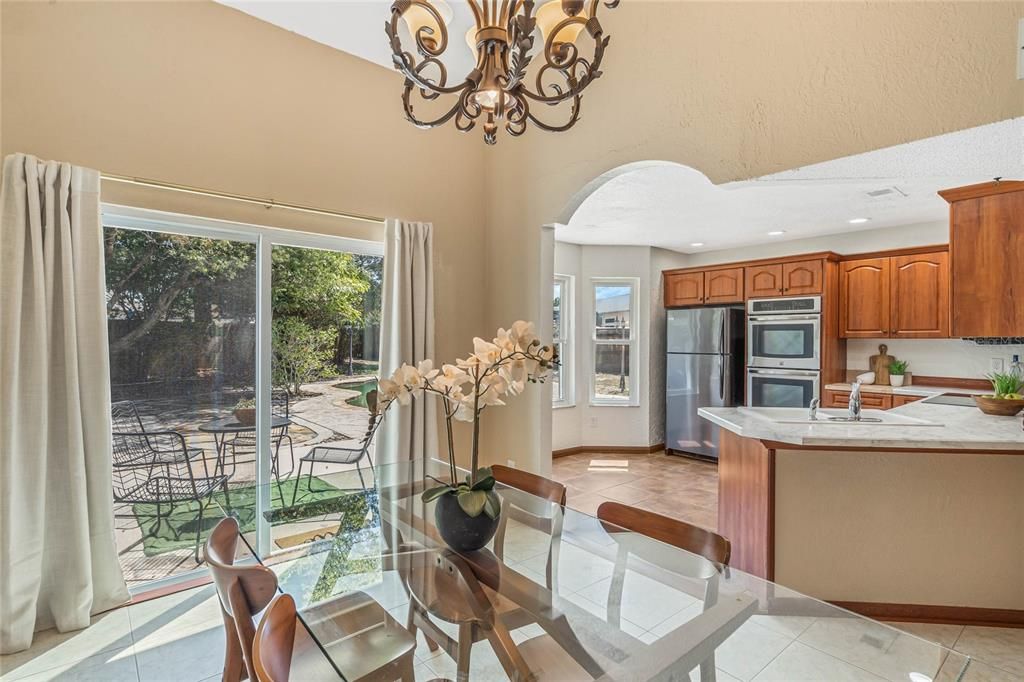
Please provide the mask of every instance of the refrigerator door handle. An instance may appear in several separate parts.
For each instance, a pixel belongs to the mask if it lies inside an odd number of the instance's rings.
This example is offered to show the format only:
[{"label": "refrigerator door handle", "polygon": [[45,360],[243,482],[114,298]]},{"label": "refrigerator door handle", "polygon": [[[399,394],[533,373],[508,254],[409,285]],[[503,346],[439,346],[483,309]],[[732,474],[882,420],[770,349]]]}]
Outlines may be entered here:
[{"label": "refrigerator door handle", "polygon": [[[720,385],[719,390],[720,396],[720,400],[724,401],[725,397],[725,368],[726,358],[722,356],[720,364]],[[727,331],[726,327],[727,315],[723,314],[721,324],[720,349],[724,352],[727,348],[727,342],[726,335]]]}]

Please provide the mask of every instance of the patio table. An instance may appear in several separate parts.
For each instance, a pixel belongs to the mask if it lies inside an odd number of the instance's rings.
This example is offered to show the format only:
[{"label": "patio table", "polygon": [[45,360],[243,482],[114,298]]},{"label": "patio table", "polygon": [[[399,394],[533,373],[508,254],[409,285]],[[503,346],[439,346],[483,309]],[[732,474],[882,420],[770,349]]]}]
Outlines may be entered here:
[{"label": "patio table", "polygon": [[[486,638],[472,646],[472,658],[491,656],[486,680],[503,672],[512,679],[550,679],[560,664],[549,655],[536,659],[532,639],[545,638],[589,680],[683,680],[695,668],[702,668],[702,679],[734,679],[807,679],[960,680],[973,662],[966,655],[734,569],[721,572],[703,557],[614,526],[592,516],[500,485],[496,489],[505,500],[534,514],[563,514],[554,559],[558,569],[545,576],[545,540],[531,526],[509,519],[502,546],[458,553],[445,546],[434,525],[434,503],[422,503],[419,492],[436,484],[427,477],[447,478],[448,464],[432,460],[377,466],[376,486],[368,491],[344,492],[346,472],[340,472],[330,481],[339,488],[329,537],[279,551],[257,545],[258,533],[246,533],[243,551],[278,573],[280,590],[294,597],[300,621],[341,679],[356,667],[339,653],[350,634],[340,631],[333,616],[345,608],[343,598],[362,591],[379,602],[401,622],[411,605],[442,621],[466,617],[485,622]],[[498,603],[513,604],[528,615],[531,625],[504,628]],[[442,653],[426,659],[439,676],[454,678],[454,662]],[[309,513],[319,523],[326,521],[322,504]]]},{"label": "patio table", "polygon": [[[207,422],[197,427],[200,432],[212,434],[214,439],[216,454],[215,473],[222,473],[230,478],[234,473],[237,462],[233,460],[231,473],[227,473],[225,464],[228,436],[244,433],[254,433],[256,429],[255,425],[242,424],[232,415]],[[270,430],[291,424],[290,418],[279,416],[272,416]]]}]

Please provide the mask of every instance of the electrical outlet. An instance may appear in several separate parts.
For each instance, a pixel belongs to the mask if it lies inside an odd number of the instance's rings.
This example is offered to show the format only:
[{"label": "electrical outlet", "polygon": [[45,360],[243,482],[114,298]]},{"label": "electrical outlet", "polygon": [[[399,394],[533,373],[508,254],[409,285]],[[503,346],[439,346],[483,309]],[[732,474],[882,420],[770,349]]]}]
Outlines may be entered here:
[{"label": "electrical outlet", "polygon": [[598,424],[598,417],[592,415],[589,419],[589,424],[590,428],[597,428]]},{"label": "electrical outlet", "polygon": [[990,359],[990,367],[991,371],[996,372],[1002,372],[1004,369],[1004,358],[994,357]]},{"label": "electrical outlet", "polygon": [[508,467],[513,469],[517,468],[516,461],[512,459],[507,459],[507,465]]}]

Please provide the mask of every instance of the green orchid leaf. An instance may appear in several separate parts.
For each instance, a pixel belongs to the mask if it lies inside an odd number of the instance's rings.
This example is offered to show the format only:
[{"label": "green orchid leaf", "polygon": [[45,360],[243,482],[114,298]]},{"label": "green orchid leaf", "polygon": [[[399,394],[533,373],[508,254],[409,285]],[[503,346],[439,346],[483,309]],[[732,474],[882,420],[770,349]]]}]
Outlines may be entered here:
[{"label": "green orchid leaf", "polygon": [[458,494],[457,499],[462,510],[470,517],[475,518],[481,514],[486,503],[487,495],[486,491],[466,491]]},{"label": "green orchid leaf", "polygon": [[501,501],[499,496],[492,490],[488,490],[486,493],[485,503],[482,511],[491,519],[496,519],[499,517],[501,510]]},{"label": "green orchid leaf", "polygon": [[443,485],[429,489],[423,492],[421,498],[424,503],[428,503],[446,494],[454,491],[454,489],[447,485]]},{"label": "green orchid leaf", "polygon": [[477,481],[477,483],[471,488],[474,490],[482,490],[489,491],[493,489],[496,482],[493,476],[490,475]]}]

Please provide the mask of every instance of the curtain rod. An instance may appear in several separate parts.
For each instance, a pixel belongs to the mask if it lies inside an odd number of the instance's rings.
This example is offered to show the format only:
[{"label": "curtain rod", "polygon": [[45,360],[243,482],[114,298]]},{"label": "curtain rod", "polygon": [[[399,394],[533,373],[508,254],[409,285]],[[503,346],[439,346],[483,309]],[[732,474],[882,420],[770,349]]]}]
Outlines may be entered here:
[{"label": "curtain rod", "polygon": [[273,208],[279,208],[293,210],[307,213],[337,217],[364,222],[383,223],[384,219],[379,217],[360,214],[349,213],[290,203],[250,196],[204,189],[185,185],[164,182],[129,176],[101,173],[101,178],[105,180],[211,197],[226,199],[263,206],[268,209]]}]

